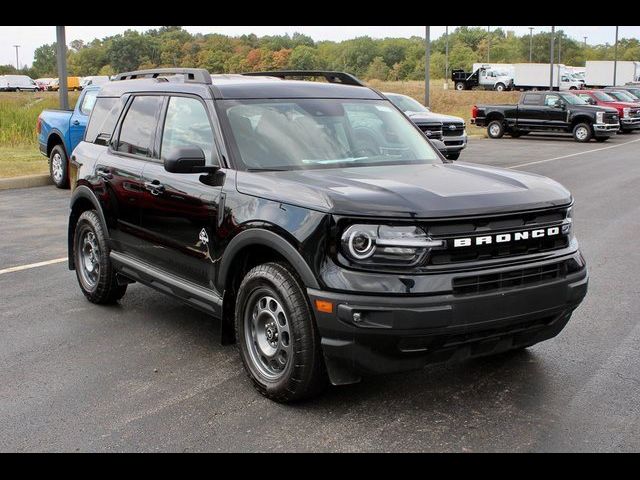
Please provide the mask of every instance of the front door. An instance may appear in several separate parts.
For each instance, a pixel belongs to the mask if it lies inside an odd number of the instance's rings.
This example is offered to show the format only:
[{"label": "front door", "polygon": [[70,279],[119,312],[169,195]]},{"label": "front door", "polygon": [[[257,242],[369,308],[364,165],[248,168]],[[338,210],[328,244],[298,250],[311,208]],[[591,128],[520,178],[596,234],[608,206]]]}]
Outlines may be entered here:
[{"label": "front door", "polygon": [[554,128],[562,128],[566,126],[567,122],[567,109],[566,104],[559,94],[545,94],[545,104],[544,108],[545,112],[545,117],[549,127]]},{"label": "front door", "polygon": [[70,119],[70,127],[69,131],[70,139],[70,149],[69,156],[83,138],[90,114],[96,101],[98,90],[91,90],[83,92],[79,100],[80,104],[74,111]]},{"label": "front door", "polygon": [[174,148],[199,146],[204,152],[208,165],[219,165],[218,156],[216,152],[213,132],[206,106],[199,97],[183,96],[171,96],[167,104],[160,142],[160,161],[147,163],[142,173],[146,199],[141,214],[146,239],[144,256],[145,260],[167,272],[202,287],[215,289],[213,281],[215,264],[212,254],[215,245],[218,214],[222,187],[210,175],[169,173],[165,170],[161,159]]}]

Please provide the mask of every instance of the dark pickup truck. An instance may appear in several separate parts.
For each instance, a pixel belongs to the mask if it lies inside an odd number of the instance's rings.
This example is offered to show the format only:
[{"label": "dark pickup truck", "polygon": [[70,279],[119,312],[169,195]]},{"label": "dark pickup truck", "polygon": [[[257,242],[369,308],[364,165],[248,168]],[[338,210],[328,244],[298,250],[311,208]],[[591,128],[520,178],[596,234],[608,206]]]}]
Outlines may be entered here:
[{"label": "dark pickup truck", "polygon": [[610,136],[615,135],[620,126],[618,111],[613,108],[590,105],[582,99],[571,93],[567,93],[551,91],[540,91],[523,93],[517,105],[477,105],[473,107],[471,123],[481,127],[486,126],[489,138],[500,138],[506,133],[515,138],[533,132],[562,132],[572,134],[575,140],[579,142],[587,142],[593,138],[600,142],[607,140]]}]

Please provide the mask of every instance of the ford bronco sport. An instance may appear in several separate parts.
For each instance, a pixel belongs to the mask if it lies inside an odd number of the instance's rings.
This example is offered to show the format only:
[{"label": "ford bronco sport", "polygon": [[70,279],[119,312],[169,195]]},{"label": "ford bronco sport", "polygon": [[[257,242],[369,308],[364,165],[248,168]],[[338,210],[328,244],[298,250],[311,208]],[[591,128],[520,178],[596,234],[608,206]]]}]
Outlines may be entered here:
[{"label": "ford bronco sport", "polygon": [[[222,343],[236,342],[247,374],[259,392],[276,401],[292,401],[317,394],[329,381],[335,385],[358,382],[366,375],[422,368],[426,363],[452,361],[526,347],[558,335],[587,292],[588,273],[572,229],[572,196],[563,186],[542,176],[465,163],[450,163],[436,151],[421,130],[386,98],[351,75],[338,72],[273,72],[250,75],[212,75],[200,69],[162,69],[124,73],[100,89],[84,138],[71,155],[72,194],[68,233],[69,267],[75,269],[82,293],[92,302],[102,304],[119,300],[131,282],[143,283],[220,318]],[[286,79],[323,76],[327,82]]]}]

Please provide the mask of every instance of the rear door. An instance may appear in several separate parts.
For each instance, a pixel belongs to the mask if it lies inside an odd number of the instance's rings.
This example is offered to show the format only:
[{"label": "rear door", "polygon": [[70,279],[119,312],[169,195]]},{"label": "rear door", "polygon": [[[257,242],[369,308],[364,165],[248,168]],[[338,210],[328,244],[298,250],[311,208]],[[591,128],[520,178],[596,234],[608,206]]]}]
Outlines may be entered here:
[{"label": "rear door", "polygon": [[140,223],[141,219],[140,210],[145,200],[142,178],[142,171],[146,162],[154,159],[155,152],[154,148],[155,136],[164,96],[145,94],[130,97],[116,129],[109,148],[98,160],[95,167],[96,179],[102,188],[98,189],[108,205],[109,216],[107,220],[114,249],[135,257],[141,257],[142,249],[141,245],[144,235]]},{"label": "rear door", "polygon": [[199,146],[204,152],[208,165],[220,165],[210,118],[210,107],[200,97],[187,95],[172,95],[167,99],[156,143],[161,158],[146,162],[143,170],[144,200],[141,211],[142,225],[145,232],[144,260],[180,278],[209,289],[214,288],[213,277],[217,230],[218,208],[220,204],[222,185],[217,183],[214,176],[198,174],[181,174],[166,172],[162,160],[165,154],[174,148]]}]

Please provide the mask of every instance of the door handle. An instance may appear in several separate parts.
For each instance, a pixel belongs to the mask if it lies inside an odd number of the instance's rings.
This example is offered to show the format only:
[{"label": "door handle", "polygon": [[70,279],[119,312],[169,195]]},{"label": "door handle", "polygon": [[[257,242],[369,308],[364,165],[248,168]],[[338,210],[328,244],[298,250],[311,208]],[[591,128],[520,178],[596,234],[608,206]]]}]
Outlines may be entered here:
[{"label": "door handle", "polygon": [[162,184],[157,180],[155,180],[151,182],[145,182],[144,185],[147,190],[153,195],[158,195],[164,192],[165,188],[163,184]]},{"label": "door handle", "polygon": [[96,169],[96,174],[100,177],[104,179],[111,179],[114,177],[113,176],[110,169],[106,168],[100,168]]},{"label": "door handle", "polygon": [[80,124],[79,120],[75,120],[71,123],[75,126],[76,126]]}]

